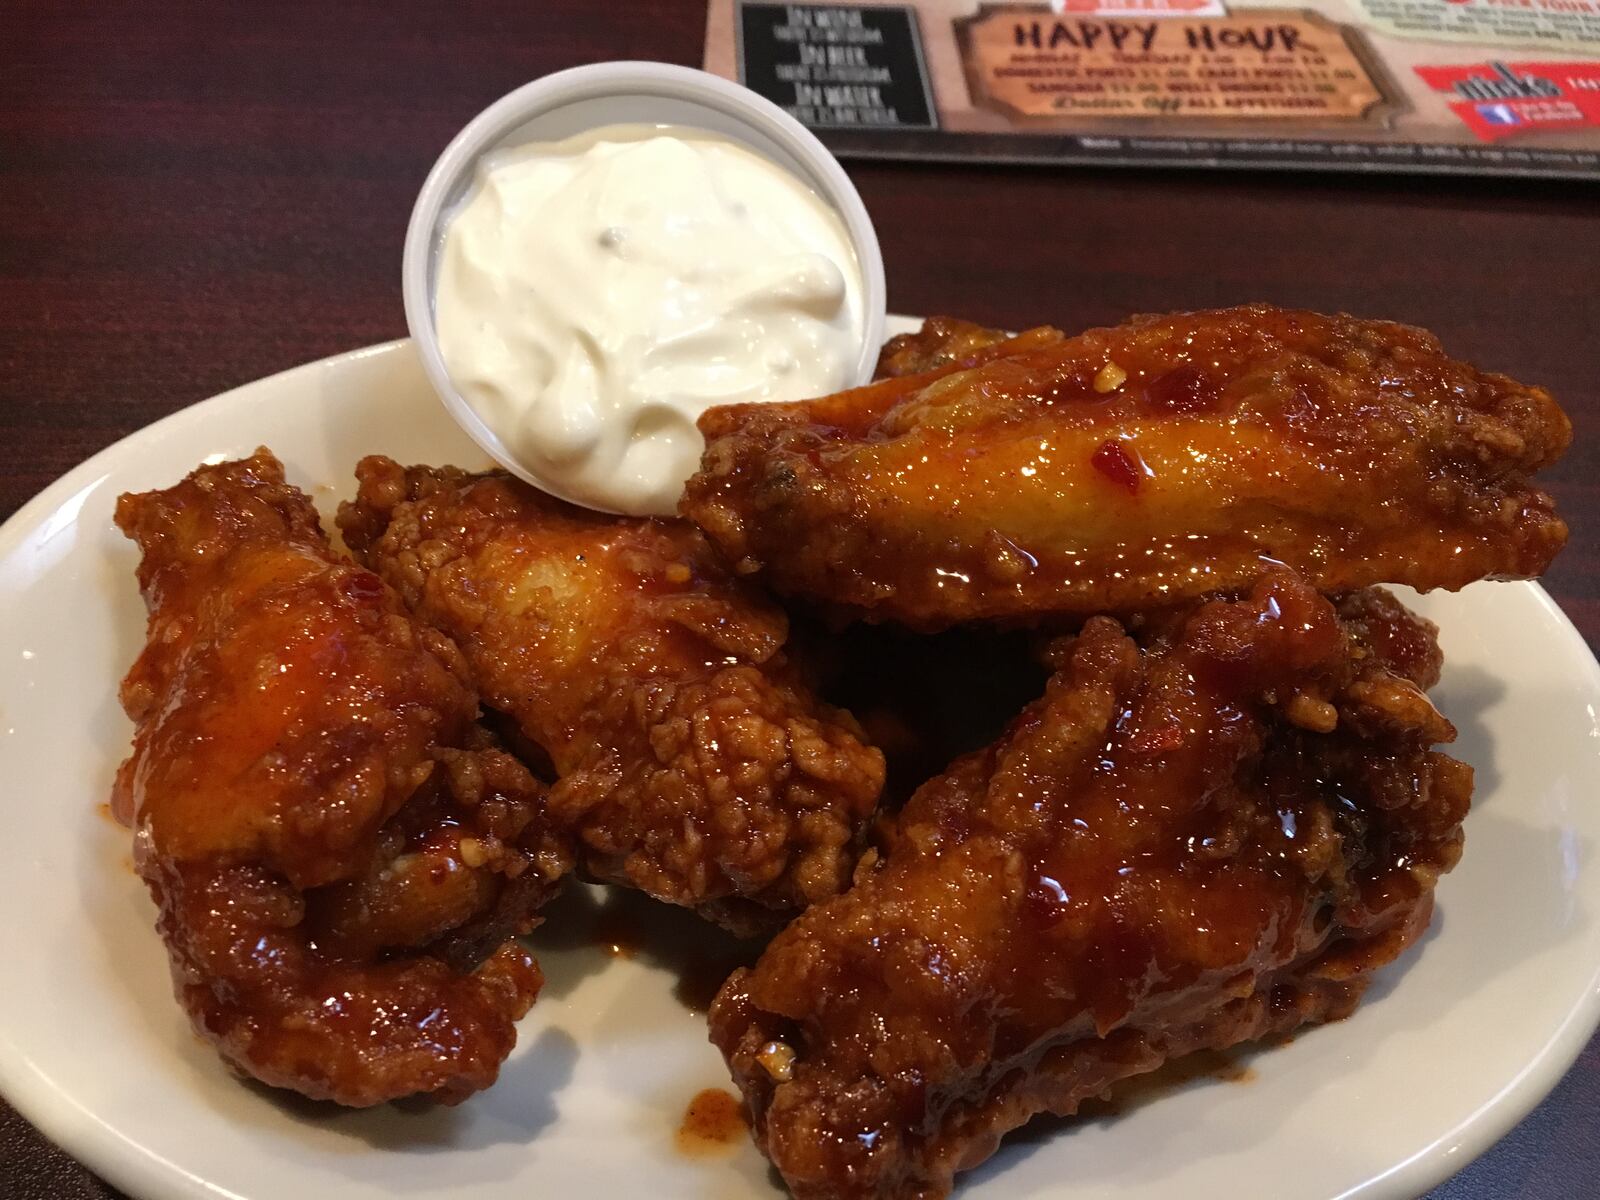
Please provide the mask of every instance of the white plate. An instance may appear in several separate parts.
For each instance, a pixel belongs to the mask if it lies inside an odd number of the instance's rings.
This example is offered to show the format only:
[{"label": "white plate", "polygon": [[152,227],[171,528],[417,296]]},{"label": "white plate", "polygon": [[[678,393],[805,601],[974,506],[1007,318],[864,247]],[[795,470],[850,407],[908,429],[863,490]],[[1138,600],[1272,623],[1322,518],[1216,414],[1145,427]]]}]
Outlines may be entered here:
[{"label": "white plate", "polygon": [[[713,1157],[684,1157],[673,1136],[693,1093],[728,1081],[702,1021],[673,996],[679,961],[609,958],[587,935],[597,916],[587,893],[563,902],[537,942],[549,982],[496,1086],[456,1109],[343,1111],[286,1100],[234,1079],[190,1031],[172,997],[150,902],[129,869],[129,839],[100,808],[130,733],[115,688],[142,641],[133,549],[110,525],[117,493],[172,484],[194,466],[270,445],[326,509],[350,490],[352,464],[364,452],[473,466],[484,460],[434,399],[406,342],[313,363],[191,407],[116,444],[48,488],[0,531],[0,1089],[24,1115],[108,1180],[143,1200],[222,1195],[264,1200],[471,1196],[476,1200],[546,1196],[774,1196],[774,1183],[758,1153],[744,1141]],[[1354,1018],[1252,1056],[1249,1082],[1197,1081],[1114,1119],[1089,1120],[1014,1142],[967,1180],[965,1195],[1134,1200],[1270,1195],[1278,1200],[1413,1196],[1460,1167],[1509,1129],[1561,1076],[1597,1024],[1600,975],[1600,671],[1581,638],[1541,590],[1529,584],[1483,584],[1417,602],[1442,628],[1448,666],[1436,699],[1463,733],[1455,752],[1477,767],[1479,784],[1462,865],[1439,886],[1439,911],[1428,937],[1378,981]],[[692,917],[629,900],[624,919],[650,922],[649,944],[695,944],[705,936]]]}]

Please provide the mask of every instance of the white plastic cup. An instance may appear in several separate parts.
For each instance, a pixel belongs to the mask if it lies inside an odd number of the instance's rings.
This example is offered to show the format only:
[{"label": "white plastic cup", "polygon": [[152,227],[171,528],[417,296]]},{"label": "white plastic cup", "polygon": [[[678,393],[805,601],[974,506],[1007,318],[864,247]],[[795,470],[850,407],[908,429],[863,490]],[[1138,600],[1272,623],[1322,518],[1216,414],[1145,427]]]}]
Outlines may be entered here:
[{"label": "white plastic cup", "polygon": [[836,159],[811,132],[783,110],[747,88],[699,70],[648,61],[614,61],[578,67],[545,76],[506,95],[472,119],[450,143],[431,169],[413,209],[404,245],[402,283],[406,322],[427,376],[454,419],[495,461],[522,479],[562,499],[578,502],[559,486],[529,470],[456,389],[449,376],[438,343],[435,319],[436,277],[445,228],[472,191],[479,160],[486,152],[533,142],[554,142],[612,124],[670,124],[702,129],[737,141],[798,177],[836,210],[850,238],[862,277],[863,329],[853,384],[870,380],[883,338],[886,309],[885,271],[876,233],[859,194]]}]

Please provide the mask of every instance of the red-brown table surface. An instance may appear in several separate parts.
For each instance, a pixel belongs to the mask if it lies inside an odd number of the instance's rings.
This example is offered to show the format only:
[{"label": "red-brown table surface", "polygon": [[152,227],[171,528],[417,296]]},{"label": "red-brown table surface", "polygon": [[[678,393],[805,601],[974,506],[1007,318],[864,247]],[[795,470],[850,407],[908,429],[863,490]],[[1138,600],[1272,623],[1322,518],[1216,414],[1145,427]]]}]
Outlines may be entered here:
[{"label": "red-brown table surface", "polygon": [[[402,234],[412,200],[431,161],[465,119],[506,90],[558,67],[629,56],[698,64],[704,15],[702,2],[542,2],[150,4],[13,0],[0,6],[0,519],[80,460],[155,419],[225,389],[308,360],[404,334],[398,279]],[[1600,490],[1600,188],[1572,183],[850,163],[882,239],[893,311],[952,312],[1011,328],[1046,321],[1073,328],[1114,321],[1129,313],[1257,300],[1395,318],[1432,328],[1456,354],[1554,390],[1573,415],[1578,440],[1549,480],[1573,526],[1573,540],[1545,582],[1593,646],[1600,643],[1600,565],[1592,535]],[[1600,1195],[1600,1042],[1594,1043],[1552,1095],[1504,1141],[1432,1195],[1439,1200],[1551,1200]],[[114,1197],[116,1193],[52,1146],[0,1101],[0,1198]],[[1270,1181],[1240,1181],[1241,1195],[1270,1195]]]}]

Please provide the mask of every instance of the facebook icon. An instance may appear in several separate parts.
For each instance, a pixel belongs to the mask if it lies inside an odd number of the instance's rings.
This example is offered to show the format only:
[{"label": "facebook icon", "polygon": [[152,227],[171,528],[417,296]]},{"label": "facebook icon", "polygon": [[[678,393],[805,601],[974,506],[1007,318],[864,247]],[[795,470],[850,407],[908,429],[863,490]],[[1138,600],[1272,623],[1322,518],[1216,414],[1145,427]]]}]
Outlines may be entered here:
[{"label": "facebook icon", "polygon": [[1484,122],[1488,124],[1508,126],[1514,126],[1521,123],[1520,119],[1508,104],[1480,104],[1476,106],[1477,113]]}]

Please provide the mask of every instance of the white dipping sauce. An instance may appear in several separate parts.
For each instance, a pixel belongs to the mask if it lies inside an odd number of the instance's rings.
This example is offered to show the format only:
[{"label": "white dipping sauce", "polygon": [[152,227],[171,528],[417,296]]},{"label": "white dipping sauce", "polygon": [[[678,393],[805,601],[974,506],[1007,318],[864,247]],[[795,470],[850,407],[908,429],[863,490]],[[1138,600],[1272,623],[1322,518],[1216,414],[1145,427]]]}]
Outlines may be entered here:
[{"label": "white dipping sauce", "polygon": [[434,313],[442,357],[455,388],[529,471],[580,504],[637,515],[672,513],[704,447],[694,420],[711,405],[820,396],[853,385],[864,329],[861,271],[843,222],[831,206],[792,174],[743,146],[704,131],[672,126],[616,125],[558,143],[522,146],[484,156],[473,192],[447,225],[440,262]]}]

